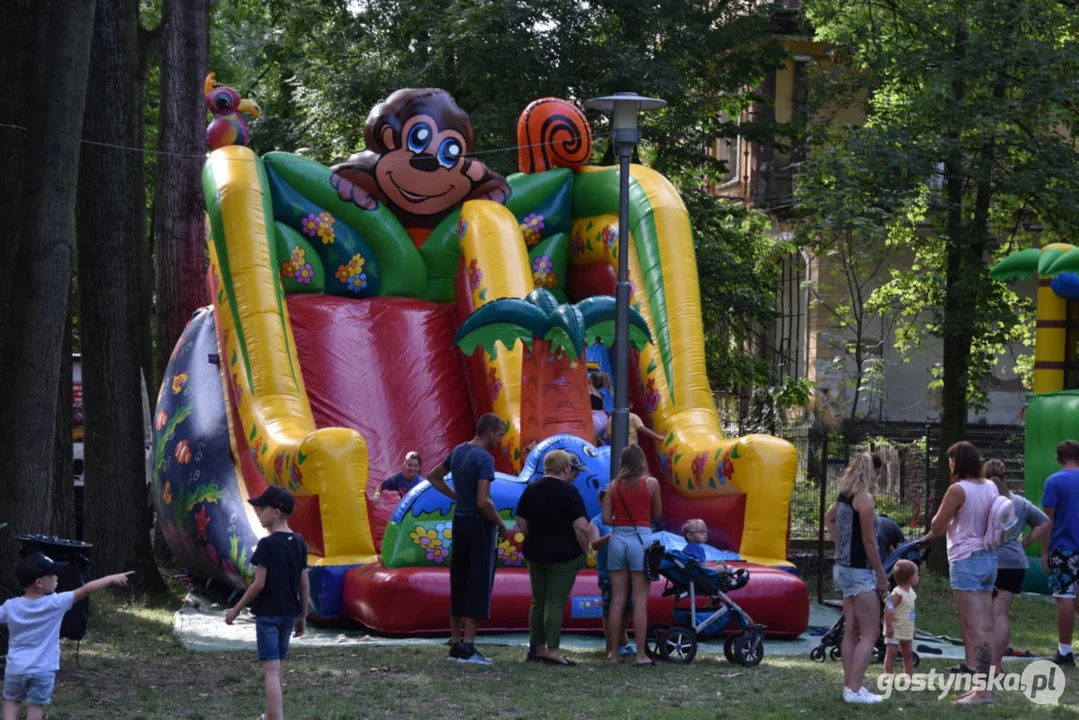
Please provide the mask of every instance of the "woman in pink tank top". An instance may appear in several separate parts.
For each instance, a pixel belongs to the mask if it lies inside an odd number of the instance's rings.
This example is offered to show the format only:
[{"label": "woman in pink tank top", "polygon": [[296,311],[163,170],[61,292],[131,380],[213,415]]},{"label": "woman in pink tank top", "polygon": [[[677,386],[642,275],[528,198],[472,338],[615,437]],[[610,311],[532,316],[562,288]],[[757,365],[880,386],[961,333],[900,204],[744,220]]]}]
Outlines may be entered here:
[{"label": "woman in pink tank top", "polygon": [[[951,585],[961,621],[967,666],[977,673],[988,673],[992,662],[992,593],[997,571],[997,553],[987,547],[985,538],[992,506],[998,494],[996,486],[982,477],[982,464],[977,450],[970,442],[958,442],[947,451],[951,470],[951,483],[931,524],[931,530],[925,539],[946,534]],[[980,704],[993,702],[989,691],[972,691],[955,700],[957,705]]]}]

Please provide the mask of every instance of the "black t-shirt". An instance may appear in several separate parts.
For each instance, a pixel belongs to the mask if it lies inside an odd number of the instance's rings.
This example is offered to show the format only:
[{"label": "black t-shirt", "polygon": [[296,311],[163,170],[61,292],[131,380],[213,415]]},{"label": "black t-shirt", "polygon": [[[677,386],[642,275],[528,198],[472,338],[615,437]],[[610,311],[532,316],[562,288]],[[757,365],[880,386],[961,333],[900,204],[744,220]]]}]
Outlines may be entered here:
[{"label": "black t-shirt", "polygon": [[264,588],[251,604],[252,613],[257,616],[267,617],[296,616],[300,610],[300,579],[301,571],[307,568],[307,548],[302,536],[289,532],[275,532],[259,540],[252,559],[254,565],[266,568],[266,579]]},{"label": "black t-shirt", "polygon": [[590,394],[590,402],[592,410],[605,410],[603,397],[596,395]]},{"label": "black t-shirt", "polygon": [[900,545],[906,541],[904,534],[897,524],[891,518],[884,516],[880,516],[880,525],[876,533],[876,537],[878,546],[882,559],[886,559],[886,557]]},{"label": "black t-shirt", "polygon": [[561,563],[570,561],[583,554],[576,538],[573,523],[579,518],[587,518],[585,506],[580,493],[575,486],[557,478],[544,476],[527,487],[518,504],[517,515],[528,522],[528,532],[523,545],[524,557],[531,562]]}]

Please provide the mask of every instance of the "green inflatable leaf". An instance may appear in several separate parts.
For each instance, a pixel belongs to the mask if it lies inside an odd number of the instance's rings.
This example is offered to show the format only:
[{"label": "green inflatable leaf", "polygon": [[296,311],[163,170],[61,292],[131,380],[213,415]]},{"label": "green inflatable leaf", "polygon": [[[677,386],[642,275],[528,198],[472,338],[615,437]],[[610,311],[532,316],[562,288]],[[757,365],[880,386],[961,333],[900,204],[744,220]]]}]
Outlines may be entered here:
[{"label": "green inflatable leaf", "polygon": [[1064,272],[1074,272],[1079,270],[1079,248],[1066,252],[1054,261],[1046,273],[1048,276],[1054,276]]},{"label": "green inflatable leaf", "polygon": [[990,275],[993,279],[1002,280],[1014,280],[1023,278],[1039,272],[1039,261],[1042,256],[1042,249],[1028,249],[1011,254],[991,269]]}]

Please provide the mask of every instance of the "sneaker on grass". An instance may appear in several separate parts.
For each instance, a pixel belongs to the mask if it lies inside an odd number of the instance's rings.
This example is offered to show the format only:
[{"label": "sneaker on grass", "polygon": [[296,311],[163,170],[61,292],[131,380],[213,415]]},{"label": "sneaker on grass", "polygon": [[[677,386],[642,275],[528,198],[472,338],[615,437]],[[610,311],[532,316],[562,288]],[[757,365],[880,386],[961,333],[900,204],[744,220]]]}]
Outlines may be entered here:
[{"label": "sneaker on grass", "polygon": [[483,655],[475,648],[474,644],[463,644],[460,650],[460,654],[457,659],[458,662],[485,665],[492,665],[492,660]]},{"label": "sneaker on grass", "polygon": [[1060,666],[1075,666],[1074,653],[1070,652],[1066,654],[1063,654],[1057,651],[1054,655],[1044,659],[1046,659]]}]

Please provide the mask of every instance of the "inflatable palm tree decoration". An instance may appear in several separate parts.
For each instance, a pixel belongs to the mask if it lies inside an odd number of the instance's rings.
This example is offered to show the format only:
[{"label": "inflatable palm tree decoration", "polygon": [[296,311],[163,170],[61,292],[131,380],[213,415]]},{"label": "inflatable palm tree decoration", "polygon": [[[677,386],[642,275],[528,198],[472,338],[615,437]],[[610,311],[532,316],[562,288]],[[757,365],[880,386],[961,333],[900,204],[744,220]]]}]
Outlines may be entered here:
[{"label": "inflatable palm tree decoration", "polygon": [[[615,300],[610,297],[592,297],[575,304],[559,304],[557,299],[545,289],[536,289],[524,299],[509,298],[492,301],[471,314],[460,327],[454,342],[468,356],[481,346],[493,358],[496,354],[499,341],[506,349],[512,349],[518,340],[523,341],[521,409],[521,446],[525,447],[556,434],[569,433],[594,442],[594,432],[588,398],[586,364],[583,357],[587,343],[597,341],[609,346],[614,338]],[[638,312],[630,308],[630,341],[639,351],[651,341],[649,328]]]}]

